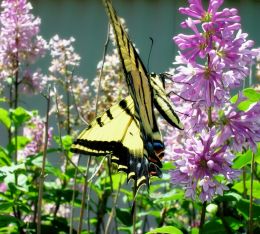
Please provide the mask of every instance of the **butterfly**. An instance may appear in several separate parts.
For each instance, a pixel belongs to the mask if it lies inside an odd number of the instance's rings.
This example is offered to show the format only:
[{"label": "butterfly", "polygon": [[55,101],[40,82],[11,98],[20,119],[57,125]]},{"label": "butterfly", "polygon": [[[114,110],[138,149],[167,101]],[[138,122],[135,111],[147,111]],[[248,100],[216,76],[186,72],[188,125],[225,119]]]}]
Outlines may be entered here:
[{"label": "butterfly", "polygon": [[118,165],[118,171],[122,171],[126,172],[128,181],[133,178],[136,191],[141,185],[145,184],[149,187],[150,176],[161,176],[161,169],[162,165],[161,160],[164,154],[164,148],[165,148],[155,115],[154,106],[168,123],[179,129],[183,129],[183,126],[174,110],[174,108],[166,93],[162,76],[153,73],[149,74],[135,48],[130,40],[115,11],[110,0],[103,0],[109,19],[113,29],[120,59],[122,67],[130,95],[103,113],[90,123],[88,127],[80,133],[71,148],[72,152],[80,153],[89,155],[102,156],[110,155],[112,162]]}]

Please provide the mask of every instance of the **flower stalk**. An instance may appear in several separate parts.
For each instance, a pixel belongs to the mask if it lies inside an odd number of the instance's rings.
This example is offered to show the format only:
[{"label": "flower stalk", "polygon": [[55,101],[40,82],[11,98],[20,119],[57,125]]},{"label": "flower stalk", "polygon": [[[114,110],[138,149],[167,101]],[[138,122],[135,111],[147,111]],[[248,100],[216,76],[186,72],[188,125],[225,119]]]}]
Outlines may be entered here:
[{"label": "flower stalk", "polygon": [[50,102],[50,89],[48,89],[46,98],[47,104],[46,111],[45,130],[45,136],[43,152],[42,164],[41,171],[39,179],[39,190],[38,195],[37,214],[37,234],[41,234],[41,214],[42,206],[43,190],[45,174],[45,168],[47,156],[48,137],[49,121]]}]

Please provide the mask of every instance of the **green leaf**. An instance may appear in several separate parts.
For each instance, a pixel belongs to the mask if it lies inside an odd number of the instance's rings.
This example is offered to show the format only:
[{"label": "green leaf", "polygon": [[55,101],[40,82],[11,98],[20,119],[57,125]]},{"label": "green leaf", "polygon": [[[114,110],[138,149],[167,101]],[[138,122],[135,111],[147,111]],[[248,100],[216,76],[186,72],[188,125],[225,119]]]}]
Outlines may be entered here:
[{"label": "green leaf", "polygon": [[[10,215],[0,215],[0,227],[3,227],[7,226],[12,223],[19,223],[20,221],[16,218]],[[1,232],[1,228],[0,231],[0,233],[2,233],[4,232]]]},{"label": "green leaf", "polygon": [[12,110],[11,111],[11,119],[12,119],[15,126],[17,127],[21,126],[21,125],[29,120],[30,120],[31,116],[30,113],[23,108],[21,107],[17,107],[16,109]]},{"label": "green leaf", "polygon": [[228,216],[229,217],[224,217],[225,220],[231,228],[232,229],[235,231],[237,231],[240,227],[244,226],[243,225],[240,220],[238,220],[232,217]]},{"label": "green leaf", "polygon": [[124,225],[128,226],[132,226],[132,221],[131,212],[129,212],[129,209],[120,209],[116,208],[116,216]]},{"label": "green leaf", "polygon": [[[259,199],[260,197],[260,182],[257,180],[253,180],[253,197],[254,197]],[[244,188],[243,181],[241,181],[236,183],[235,183],[232,188],[236,190],[237,191],[242,194],[244,192]],[[247,180],[245,183],[247,191],[247,195],[250,195],[250,180]]]},{"label": "green leaf", "polygon": [[113,188],[115,191],[119,189],[119,187],[121,187],[125,182],[127,178],[126,174],[124,173],[116,173],[118,174],[113,174],[112,177],[113,184]]},{"label": "green leaf", "polygon": [[199,234],[199,229],[197,228],[192,228],[191,230],[191,234]]},{"label": "green leaf", "polygon": [[11,142],[8,146],[8,148],[7,146],[9,152],[11,153],[15,151],[16,151],[16,139],[17,141],[17,150],[19,150],[24,149],[24,148],[31,140],[28,138],[24,136],[17,136],[17,138],[13,137],[11,140]]},{"label": "green leaf", "polygon": [[0,166],[4,166],[6,165],[10,166],[11,164],[11,160],[6,149],[0,146]]},{"label": "green leaf", "polygon": [[152,230],[146,233],[149,234],[157,234],[155,233],[162,234],[160,233],[169,234],[182,234],[183,232],[179,229],[173,226],[162,226],[164,227],[157,228]]},{"label": "green leaf", "polygon": [[[243,90],[243,94],[247,99],[238,104],[238,109],[244,111],[248,110],[250,106],[260,101],[260,94],[258,92],[251,88],[248,88]],[[229,100],[233,103],[235,103],[237,101],[238,95],[235,95]]]},{"label": "green leaf", "polygon": [[226,233],[225,227],[224,226],[221,220],[217,218],[213,219],[205,223],[203,227],[202,232],[204,234],[213,234]]},{"label": "green leaf", "polygon": [[[245,199],[241,199],[237,204],[236,209],[243,215],[246,220],[250,219],[249,218],[249,207],[250,201]],[[256,205],[255,203],[252,204],[253,214],[253,219],[256,220],[260,220],[260,205]]]},{"label": "green leaf", "polygon": [[12,209],[12,208],[14,204],[13,202],[1,201],[0,202],[0,208],[1,214],[3,212],[7,212],[7,213],[13,210]]},{"label": "green leaf", "polygon": [[250,163],[251,163],[252,157],[252,152],[251,150],[247,150],[244,154],[238,154],[238,155],[235,159],[233,164],[233,168],[236,169],[240,169],[246,165]]},{"label": "green leaf", "polygon": [[168,171],[175,168],[174,164],[171,162],[166,162],[162,164],[164,165],[163,166],[162,170]]},{"label": "green leaf", "polygon": [[9,116],[9,112],[6,110],[2,108],[0,108],[0,122],[2,123],[9,129],[11,125],[11,120]]},{"label": "green leaf", "polygon": [[234,192],[230,192],[226,193],[222,196],[219,197],[219,199],[223,201],[223,200],[226,201],[238,201],[243,197],[239,194]]},{"label": "green leaf", "polygon": [[67,136],[63,136],[62,139],[62,145],[64,150],[69,151],[73,142],[73,140],[71,136],[69,135],[65,135]]},{"label": "green leaf", "polygon": [[154,195],[155,198],[158,198],[153,202],[157,203],[160,203],[168,201],[181,200],[184,198],[184,192],[185,191],[181,190],[174,189],[169,192],[164,194],[164,195],[160,197],[159,198],[157,194]]},{"label": "green leaf", "polygon": [[69,151],[71,146],[73,142],[73,138],[69,135],[68,135],[61,137],[61,140],[59,136],[54,136],[53,138],[58,145],[63,149],[67,151]]},{"label": "green leaf", "polygon": [[243,93],[247,98],[253,102],[259,102],[260,100],[260,93],[258,93],[255,89],[251,88],[247,88],[243,90]]}]

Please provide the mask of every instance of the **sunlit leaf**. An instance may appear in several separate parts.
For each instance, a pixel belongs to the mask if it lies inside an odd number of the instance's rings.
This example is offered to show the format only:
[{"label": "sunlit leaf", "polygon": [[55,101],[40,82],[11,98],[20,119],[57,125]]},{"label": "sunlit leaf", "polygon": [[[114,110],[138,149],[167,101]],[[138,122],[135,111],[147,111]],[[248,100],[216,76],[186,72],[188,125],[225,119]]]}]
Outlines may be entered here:
[{"label": "sunlit leaf", "polygon": [[10,143],[7,147],[7,148],[10,153],[10,154],[16,151],[17,150],[19,150],[24,149],[24,148],[31,140],[28,138],[24,136],[17,136],[12,138]]},{"label": "sunlit leaf", "polygon": [[122,184],[124,184],[127,178],[126,174],[124,173],[117,173],[113,175],[112,174],[113,188],[114,190],[118,190],[120,186],[121,188]]},{"label": "sunlit leaf", "polygon": [[9,129],[11,125],[11,120],[9,116],[9,112],[6,110],[2,108],[0,108],[0,122],[4,124],[6,127],[7,128]]},{"label": "sunlit leaf", "polygon": [[158,234],[156,233],[161,234],[161,233],[168,234],[182,234],[183,232],[179,229],[173,226],[166,226],[158,228],[152,230],[146,233],[149,234]]},{"label": "sunlit leaf", "polygon": [[252,152],[251,150],[247,150],[244,154],[239,154],[235,159],[233,164],[233,168],[236,169],[240,169],[246,165],[250,163],[251,163],[252,157]]},{"label": "sunlit leaf", "polygon": [[16,109],[12,110],[11,109],[10,115],[13,122],[15,126],[19,127],[20,126],[29,120],[31,117],[30,113],[23,108],[21,107],[17,107]]},{"label": "sunlit leaf", "polygon": [[157,193],[157,195],[155,194],[153,195],[156,200],[153,202],[158,203],[169,201],[171,201],[182,200],[184,197],[184,191],[182,190],[173,189],[173,190],[160,196],[159,198]]},{"label": "sunlit leaf", "polygon": [[9,154],[8,156],[8,151],[4,148],[0,146],[0,166],[11,165],[11,160]]},{"label": "sunlit leaf", "polygon": [[[260,182],[258,180],[254,180],[253,183],[253,197],[258,198],[260,198]],[[238,182],[236,182],[233,186],[232,188],[236,190],[237,191],[242,194],[244,191],[244,182],[242,181]],[[246,180],[248,181],[245,181],[246,191],[247,189],[247,195],[250,195],[250,180]]]}]

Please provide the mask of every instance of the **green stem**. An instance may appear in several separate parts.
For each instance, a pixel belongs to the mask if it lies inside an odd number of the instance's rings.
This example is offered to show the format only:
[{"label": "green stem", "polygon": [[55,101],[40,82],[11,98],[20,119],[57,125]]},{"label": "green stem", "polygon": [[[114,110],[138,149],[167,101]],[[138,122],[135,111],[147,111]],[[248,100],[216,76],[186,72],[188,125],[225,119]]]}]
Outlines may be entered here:
[{"label": "green stem", "polygon": [[253,187],[254,171],[255,155],[252,151],[251,171],[250,186],[250,197],[249,214],[249,234],[253,234],[253,208],[252,210],[253,204]]},{"label": "green stem", "polygon": [[45,138],[43,151],[43,155],[41,172],[39,184],[38,205],[37,203],[37,234],[41,234],[41,211],[43,194],[43,190],[45,173],[45,168],[47,155],[48,137],[49,116],[50,104],[50,92],[48,89],[47,103],[46,117],[45,126]]},{"label": "green stem", "polygon": [[210,129],[213,125],[212,116],[212,108],[211,105],[208,109],[208,126]]},{"label": "green stem", "polygon": [[203,232],[203,227],[205,222],[206,208],[207,204],[205,201],[202,206],[202,209],[200,223],[199,230],[199,234],[202,234]]},{"label": "green stem", "polygon": [[[82,195],[81,205],[80,212],[80,216],[78,228],[78,233],[81,233],[82,229],[84,213],[85,209],[86,201],[86,197],[88,185],[88,175],[91,159],[91,155],[89,158],[88,156],[87,166],[86,175],[85,175],[83,188]],[[88,234],[90,230],[90,229],[88,224]],[[89,217],[86,218],[89,219]]]},{"label": "green stem", "polygon": [[242,173],[243,179],[243,198],[247,199],[245,198],[247,198],[247,194],[246,179],[246,169],[247,168],[243,167],[243,175]]}]

